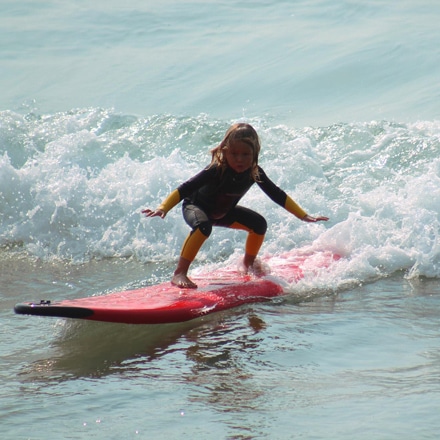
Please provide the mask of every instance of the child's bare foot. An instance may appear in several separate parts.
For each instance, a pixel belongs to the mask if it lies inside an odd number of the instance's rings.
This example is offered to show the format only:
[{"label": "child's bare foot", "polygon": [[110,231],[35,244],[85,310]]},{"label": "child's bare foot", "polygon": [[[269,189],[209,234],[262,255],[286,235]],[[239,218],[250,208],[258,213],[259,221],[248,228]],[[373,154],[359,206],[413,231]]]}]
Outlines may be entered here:
[{"label": "child's bare foot", "polygon": [[173,277],[171,283],[176,286],[182,288],[189,288],[193,289],[197,288],[197,285],[189,279],[187,275],[188,271],[191,261],[184,258],[180,257]]},{"label": "child's bare foot", "polygon": [[245,255],[245,256],[240,266],[239,271],[243,273],[250,273],[258,277],[265,276],[268,272],[267,268],[265,267],[264,266],[260,260],[255,258],[248,255]]},{"label": "child's bare foot", "polygon": [[186,274],[180,273],[182,274],[175,274],[170,282],[174,285],[181,288],[185,288],[196,289],[197,285],[188,278]]},{"label": "child's bare foot", "polygon": [[248,266],[248,271],[258,277],[264,276],[266,273],[265,267],[263,265],[260,260],[255,260],[253,264],[249,267]]}]

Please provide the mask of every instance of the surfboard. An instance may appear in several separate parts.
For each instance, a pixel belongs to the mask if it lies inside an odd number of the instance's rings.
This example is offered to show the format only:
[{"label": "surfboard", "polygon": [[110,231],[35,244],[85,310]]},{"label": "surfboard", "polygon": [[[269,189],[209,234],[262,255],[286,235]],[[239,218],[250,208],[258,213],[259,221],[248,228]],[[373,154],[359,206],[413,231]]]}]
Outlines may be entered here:
[{"label": "surfboard", "polygon": [[270,267],[270,275],[259,277],[239,273],[236,269],[228,268],[190,276],[198,285],[198,289],[182,289],[168,282],[137,289],[77,299],[56,301],[48,300],[17,304],[14,309],[15,313],[19,314],[82,319],[117,323],[140,324],[158,324],[182,322],[245,304],[266,301],[285,294],[285,286],[297,282],[304,277],[306,272],[316,272],[328,267],[341,257],[331,252],[322,252],[305,254],[290,252],[276,256],[263,258],[263,262]]}]

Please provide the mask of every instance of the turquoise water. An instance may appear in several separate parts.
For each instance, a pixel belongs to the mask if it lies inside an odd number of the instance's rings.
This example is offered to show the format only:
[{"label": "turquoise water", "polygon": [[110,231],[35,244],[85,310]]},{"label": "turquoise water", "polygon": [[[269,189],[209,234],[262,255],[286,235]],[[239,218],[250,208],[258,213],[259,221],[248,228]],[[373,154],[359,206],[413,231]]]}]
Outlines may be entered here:
[{"label": "turquoise water", "polygon": [[[439,433],[440,377],[440,236],[440,127],[438,74],[440,62],[439,4],[431,1],[338,2],[321,1],[295,2],[127,2],[3,2],[1,18],[0,197],[0,422],[3,439],[159,438],[242,439],[435,439]],[[262,138],[261,163],[267,173],[311,214],[329,215],[327,224],[304,224],[277,207],[256,187],[242,201],[265,215],[270,228],[261,253],[272,254],[294,248],[336,252],[344,257],[334,267],[289,286],[289,294],[283,300],[246,306],[187,323],[155,326],[129,326],[13,315],[13,305],[27,300],[77,298],[162,282],[169,278],[188,230],[177,207],[163,220],[142,218],[140,210],[156,206],[173,188],[207,164],[210,150],[235,120],[252,122]],[[243,252],[243,234],[216,229],[198,256],[196,267],[235,265]]]}]

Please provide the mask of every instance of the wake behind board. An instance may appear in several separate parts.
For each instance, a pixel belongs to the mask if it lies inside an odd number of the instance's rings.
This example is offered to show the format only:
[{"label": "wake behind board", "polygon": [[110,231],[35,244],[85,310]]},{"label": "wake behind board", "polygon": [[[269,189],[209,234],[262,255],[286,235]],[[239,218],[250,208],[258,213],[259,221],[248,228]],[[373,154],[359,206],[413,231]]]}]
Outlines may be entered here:
[{"label": "wake behind board", "polygon": [[329,266],[340,257],[329,252],[301,255],[297,251],[276,256],[266,258],[264,262],[270,264],[270,276],[258,278],[241,274],[235,270],[223,269],[205,275],[191,276],[198,285],[198,289],[183,289],[173,285],[169,282],[138,289],[79,299],[56,301],[43,300],[36,302],[17,304],[14,309],[15,313],[20,314],[72,318],[119,323],[142,324],[154,324],[183,322],[215,312],[236,307],[244,304],[264,301],[285,294],[284,285],[303,279],[305,271],[316,271]]}]

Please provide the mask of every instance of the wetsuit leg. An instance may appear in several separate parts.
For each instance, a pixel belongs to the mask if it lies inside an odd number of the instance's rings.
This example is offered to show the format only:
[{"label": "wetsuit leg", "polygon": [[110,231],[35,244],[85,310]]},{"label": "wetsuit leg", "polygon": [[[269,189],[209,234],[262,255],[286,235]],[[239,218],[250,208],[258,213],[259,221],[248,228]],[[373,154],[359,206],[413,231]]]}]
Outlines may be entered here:
[{"label": "wetsuit leg", "polygon": [[267,228],[267,223],[264,217],[254,211],[244,207],[237,206],[222,219],[215,222],[214,225],[228,227],[230,228],[244,230],[248,232],[248,236],[246,241],[245,250],[246,254],[253,256],[257,255],[262,245]]},{"label": "wetsuit leg", "polygon": [[183,215],[186,222],[193,229],[187,237],[183,245],[181,252],[181,256],[187,260],[192,261],[194,260],[198,252],[203,244],[210,235],[212,231],[212,225],[206,213],[198,206],[190,204],[183,204]]}]

